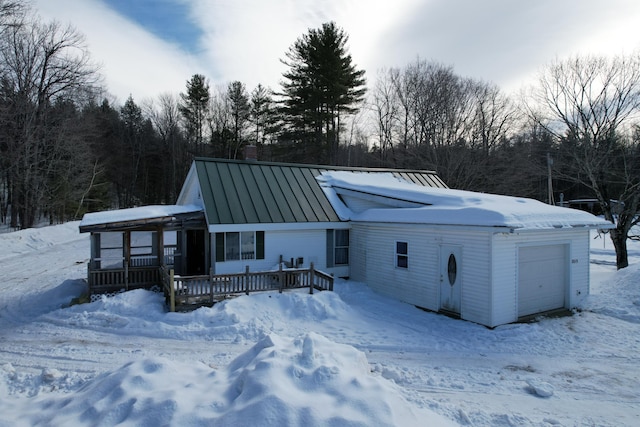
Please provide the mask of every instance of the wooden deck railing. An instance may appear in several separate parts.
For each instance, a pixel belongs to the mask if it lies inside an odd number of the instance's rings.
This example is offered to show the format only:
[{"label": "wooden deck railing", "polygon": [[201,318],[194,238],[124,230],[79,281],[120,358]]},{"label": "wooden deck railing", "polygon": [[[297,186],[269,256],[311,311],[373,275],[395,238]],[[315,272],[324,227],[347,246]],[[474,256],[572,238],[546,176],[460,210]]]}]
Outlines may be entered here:
[{"label": "wooden deck railing", "polygon": [[88,282],[90,295],[116,293],[122,291],[142,288],[149,289],[157,286],[163,289],[171,311],[175,311],[177,307],[183,309],[201,305],[209,305],[236,295],[255,292],[307,288],[311,294],[316,290],[333,290],[333,276],[314,269],[313,264],[308,268],[283,268],[281,263],[279,270],[251,272],[247,266],[245,272],[233,274],[186,276],[175,275],[171,266],[143,266],[131,267],[125,261],[124,268],[95,269],[88,265]]},{"label": "wooden deck railing", "polygon": [[202,305],[209,305],[233,296],[254,292],[278,290],[280,292],[287,289],[308,288],[311,294],[316,290],[333,290],[333,277],[323,272],[315,270],[312,263],[309,269],[282,269],[271,271],[250,272],[248,266],[244,273],[214,275],[188,276],[176,276],[172,269],[162,269],[162,278],[164,291],[168,301],[170,311],[174,311],[178,308],[187,308]]},{"label": "wooden deck railing", "polygon": [[130,267],[126,262],[123,268],[95,269],[91,268],[91,263],[88,267],[88,282],[90,294],[110,293],[141,288],[150,288],[153,286],[159,286],[162,282],[160,271],[158,266],[142,266]]}]

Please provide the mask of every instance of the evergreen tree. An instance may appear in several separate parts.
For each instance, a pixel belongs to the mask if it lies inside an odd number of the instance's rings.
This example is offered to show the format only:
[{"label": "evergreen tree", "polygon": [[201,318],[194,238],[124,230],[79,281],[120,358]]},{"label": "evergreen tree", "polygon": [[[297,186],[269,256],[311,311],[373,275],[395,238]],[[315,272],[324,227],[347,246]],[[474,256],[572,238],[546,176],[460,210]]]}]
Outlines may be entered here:
[{"label": "evergreen tree", "polygon": [[137,201],[135,200],[136,186],[140,171],[140,165],[142,158],[142,141],[143,121],[141,109],[134,101],[131,94],[120,111],[121,126],[120,135],[120,155],[118,156],[120,169],[116,177],[116,185],[119,207],[131,207],[135,205]]},{"label": "evergreen tree", "polygon": [[227,94],[232,120],[233,142],[231,147],[230,147],[229,158],[236,158],[238,151],[243,144],[243,132],[246,126],[250,113],[249,97],[244,84],[239,81],[234,81],[228,85]]},{"label": "evergreen tree", "polygon": [[306,161],[335,163],[339,145],[339,134],[342,115],[355,113],[358,109],[357,104],[362,101],[366,90],[365,85],[364,70],[358,70],[352,62],[351,55],[347,53],[346,43],[349,37],[334,22],[324,23],[320,29],[311,29],[294,43],[286,54],[287,59],[281,61],[291,69],[283,74],[283,111],[286,121],[288,137],[298,144],[303,144]]},{"label": "evergreen tree", "polygon": [[209,113],[210,89],[205,76],[196,73],[187,83],[187,92],[180,94],[181,99],[180,112],[184,118],[187,137],[189,141],[193,146],[193,151],[196,155],[200,155],[204,153],[204,147],[206,123]]}]

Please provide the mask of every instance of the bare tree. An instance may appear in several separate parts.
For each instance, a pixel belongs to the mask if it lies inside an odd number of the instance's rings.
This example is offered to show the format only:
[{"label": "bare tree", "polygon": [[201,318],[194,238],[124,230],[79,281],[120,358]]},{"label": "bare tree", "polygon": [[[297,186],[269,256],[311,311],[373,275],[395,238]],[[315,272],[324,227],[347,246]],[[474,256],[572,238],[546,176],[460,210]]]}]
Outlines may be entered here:
[{"label": "bare tree", "polygon": [[26,1],[22,0],[0,0],[0,33],[4,33],[8,29],[13,27],[23,26],[25,16],[28,11],[28,5]]},{"label": "bare tree", "polygon": [[513,130],[518,119],[518,110],[510,98],[501,92],[498,86],[489,83],[479,82],[474,85],[472,89],[475,102],[475,116],[473,122],[471,140],[480,144],[482,151],[486,155],[502,141],[506,140]]},{"label": "bare tree", "polygon": [[497,86],[457,76],[451,67],[419,59],[402,70],[394,69],[386,71],[379,77],[372,96],[373,110],[375,114],[381,161],[386,161],[389,151],[393,152],[393,166],[436,169],[449,185],[459,188],[485,190],[490,179],[486,166],[491,150],[511,134],[515,122],[516,110],[509,98],[501,93]]},{"label": "bare tree", "polygon": [[163,187],[166,193],[164,197],[165,201],[176,201],[183,181],[191,162],[192,157],[188,152],[185,139],[180,126],[181,117],[179,100],[174,94],[164,93],[157,97],[157,102],[153,101],[146,102],[143,106],[144,113],[152,122],[160,138],[163,149],[163,157],[167,163],[163,166],[165,173],[165,181]]},{"label": "bare tree", "polygon": [[398,134],[400,127],[400,108],[399,95],[394,85],[394,81],[398,79],[399,69],[389,69],[379,72],[371,97],[371,109],[374,114],[378,140],[379,160],[382,165],[390,164],[396,167],[394,147],[398,139]]},{"label": "bare tree", "polygon": [[[618,56],[611,59],[600,57],[576,57],[552,63],[544,69],[527,105],[529,115],[546,128],[555,138],[558,149],[565,161],[557,172],[563,177],[584,186],[592,192],[599,202],[606,219],[614,222],[616,226],[610,233],[616,252],[617,269],[628,267],[627,241],[631,227],[638,222],[638,211],[640,195],[639,141],[630,133],[639,118],[640,106],[640,56]],[[614,198],[623,204],[621,212],[616,212],[617,203],[613,203]]]},{"label": "bare tree", "polygon": [[[63,128],[64,121],[58,114],[52,114],[54,105],[72,102],[98,86],[99,80],[96,67],[91,63],[82,35],[71,27],[65,27],[56,22],[42,23],[35,19],[24,24],[6,27],[0,48],[0,60],[2,67],[1,95],[2,99],[2,129],[8,141],[6,149],[10,166],[7,174],[12,198],[11,226],[24,228],[33,226],[48,191],[49,179],[59,165],[55,160],[61,158],[61,139],[56,136]],[[61,109],[56,112],[75,113],[73,108]]]}]

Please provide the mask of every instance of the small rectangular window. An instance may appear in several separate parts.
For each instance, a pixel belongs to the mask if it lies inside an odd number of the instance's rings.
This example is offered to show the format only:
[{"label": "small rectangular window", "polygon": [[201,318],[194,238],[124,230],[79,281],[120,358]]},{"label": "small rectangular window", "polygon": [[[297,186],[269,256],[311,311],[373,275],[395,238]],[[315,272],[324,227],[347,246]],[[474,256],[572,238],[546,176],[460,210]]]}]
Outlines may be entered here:
[{"label": "small rectangular window", "polygon": [[254,232],[241,232],[241,257],[243,260],[250,259],[255,259],[255,236]]},{"label": "small rectangular window", "polygon": [[240,259],[240,232],[229,232],[225,234],[225,260],[227,261]]},{"label": "small rectangular window", "polygon": [[326,266],[330,268],[332,267],[344,265],[349,265],[349,244],[350,238],[348,229],[327,229],[326,238],[326,251],[327,255],[326,262]]},{"label": "small rectangular window", "polygon": [[396,244],[396,267],[401,268],[408,268],[408,242],[397,241]]},{"label": "small rectangular window", "polygon": [[349,230],[335,230],[335,254],[334,261],[335,265],[349,265]]}]

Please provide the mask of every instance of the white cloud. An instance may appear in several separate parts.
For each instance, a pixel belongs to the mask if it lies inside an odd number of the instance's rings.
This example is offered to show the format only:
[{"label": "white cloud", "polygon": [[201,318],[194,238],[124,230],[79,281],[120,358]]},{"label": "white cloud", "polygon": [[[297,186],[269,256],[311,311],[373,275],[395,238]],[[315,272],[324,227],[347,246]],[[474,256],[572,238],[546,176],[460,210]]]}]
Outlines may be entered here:
[{"label": "white cloud", "polygon": [[349,50],[357,67],[366,68],[370,84],[375,80],[376,72],[381,67],[402,67],[419,57],[453,66],[457,74],[493,82],[508,90],[515,90],[545,64],[556,58],[578,53],[629,53],[640,47],[640,32],[636,29],[640,14],[640,3],[636,0],[539,0],[530,4],[509,0],[395,0],[210,0],[193,0],[189,3],[192,22],[204,32],[195,57],[151,34],[135,23],[115,13],[98,0],[34,0],[43,17],[73,23],[87,38],[92,56],[102,64],[109,90],[123,101],[131,92],[136,100],[156,96],[163,92],[184,92],[186,82],[195,72],[206,75],[213,85],[224,85],[234,80],[241,80],[250,90],[259,83],[276,89],[286,67],[280,62],[291,45],[310,28],[319,28],[324,22],[335,21],[349,36]]},{"label": "white cloud", "polygon": [[80,2],[73,0],[36,0],[35,5],[40,16],[47,20],[55,19],[65,24],[70,23],[85,35],[92,58],[101,65],[101,73],[105,76],[107,89],[123,103],[130,93],[137,102],[150,97],[154,97],[164,92],[179,92],[184,90],[186,82],[193,73],[205,71],[198,67],[198,59],[182,51],[175,45],[165,42],[147,32],[141,27],[114,12],[98,0],[84,0]]},{"label": "white cloud", "polygon": [[399,23],[418,0],[399,0],[392,2],[381,0],[330,0],[319,2],[315,0],[274,0],[270,1],[254,0],[222,1],[198,0],[193,5],[194,17],[205,33],[203,59],[209,66],[209,77],[216,83],[225,84],[233,80],[240,80],[251,89],[259,83],[276,89],[286,68],[281,62],[291,45],[311,28],[318,28],[324,23],[333,21],[349,35],[348,48],[357,67],[370,69],[371,74],[380,64],[377,44]]}]

